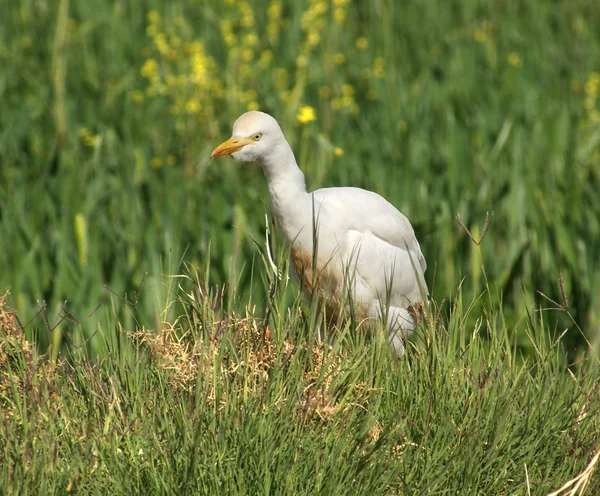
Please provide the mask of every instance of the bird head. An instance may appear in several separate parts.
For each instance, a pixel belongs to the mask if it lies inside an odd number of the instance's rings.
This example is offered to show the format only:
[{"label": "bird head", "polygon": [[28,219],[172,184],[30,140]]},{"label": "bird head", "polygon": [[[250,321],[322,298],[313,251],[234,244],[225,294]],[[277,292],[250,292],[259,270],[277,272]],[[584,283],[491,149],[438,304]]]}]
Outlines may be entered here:
[{"label": "bird head", "polygon": [[215,148],[210,157],[215,158],[220,156],[229,155],[234,159],[246,162],[258,161],[275,147],[283,135],[278,123],[274,118],[265,113],[257,111],[251,111],[243,114],[236,120],[233,126],[232,137]]}]

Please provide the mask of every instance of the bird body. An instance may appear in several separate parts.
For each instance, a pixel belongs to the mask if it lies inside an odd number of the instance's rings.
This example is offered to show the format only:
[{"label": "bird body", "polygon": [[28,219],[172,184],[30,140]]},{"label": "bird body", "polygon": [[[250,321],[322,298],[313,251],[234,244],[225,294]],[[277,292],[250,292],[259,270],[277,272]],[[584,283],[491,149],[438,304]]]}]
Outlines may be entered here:
[{"label": "bird body", "polygon": [[348,317],[350,306],[354,309],[356,322],[384,320],[394,352],[401,355],[404,351],[403,339],[411,334],[427,296],[427,288],[424,277],[426,263],[409,220],[386,200],[376,193],[353,187],[324,188],[307,193],[304,176],[297,164],[293,153],[276,120],[267,114],[255,111],[244,113],[234,124],[232,137],[214,150],[211,158],[227,154],[241,161],[257,161],[261,164],[268,183],[273,214],[289,245],[291,263],[305,291],[310,294],[317,291],[322,295],[328,317]]}]

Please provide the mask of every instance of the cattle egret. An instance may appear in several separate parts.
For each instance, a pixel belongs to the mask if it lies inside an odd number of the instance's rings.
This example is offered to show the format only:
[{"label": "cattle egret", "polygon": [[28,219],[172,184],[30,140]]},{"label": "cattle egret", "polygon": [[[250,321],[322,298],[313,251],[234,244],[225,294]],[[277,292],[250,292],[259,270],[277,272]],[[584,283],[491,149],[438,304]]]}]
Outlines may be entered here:
[{"label": "cattle egret", "polygon": [[293,152],[276,120],[268,114],[252,110],[239,117],[234,123],[232,137],[218,146],[211,154],[211,158],[227,155],[244,162],[256,161],[261,165],[268,183],[273,214],[289,245],[291,263],[305,291],[310,294],[316,291],[323,300],[328,316],[341,316],[347,319],[353,311],[356,322],[381,322],[385,324],[393,352],[398,355],[404,354],[404,339],[410,336],[424,310],[428,295],[424,275],[426,263],[409,220],[391,204],[376,193],[353,187],[333,187],[307,192],[304,175],[298,166]]}]

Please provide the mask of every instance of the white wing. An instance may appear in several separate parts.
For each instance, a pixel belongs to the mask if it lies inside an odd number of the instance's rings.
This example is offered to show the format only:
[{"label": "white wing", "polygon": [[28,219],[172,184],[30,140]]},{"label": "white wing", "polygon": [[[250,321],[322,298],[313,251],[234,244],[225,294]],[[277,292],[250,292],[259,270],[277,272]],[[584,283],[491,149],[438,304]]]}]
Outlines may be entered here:
[{"label": "white wing", "polygon": [[375,193],[357,188],[326,188],[314,192],[315,211],[318,216],[319,231],[329,237],[335,232],[335,249],[331,243],[323,243],[319,239],[319,254],[322,247],[328,250],[339,250],[342,260],[352,271],[357,280],[355,284],[355,296],[362,300],[388,298],[391,305],[404,307],[422,301],[427,292],[424,275],[427,265],[411,225],[407,218],[385,199]]}]

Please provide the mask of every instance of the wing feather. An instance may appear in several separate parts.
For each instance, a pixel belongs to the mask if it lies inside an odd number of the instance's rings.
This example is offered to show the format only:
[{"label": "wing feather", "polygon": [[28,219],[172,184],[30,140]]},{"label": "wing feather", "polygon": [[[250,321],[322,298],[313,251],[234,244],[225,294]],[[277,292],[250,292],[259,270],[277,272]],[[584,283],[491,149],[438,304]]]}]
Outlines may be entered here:
[{"label": "wing feather", "polygon": [[358,188],[346,187],[342,188],[329,188],[318,190],[313,193],[315,202],[324,218],[331,222],[336,221],[338,226],[343,227],[347,230],[352,229],[361,232],[370,232],[376,237],[393,246],[413,253],[422,271],[426,272],[427,264],[414,233],[414,229],[407,218],[390,203],[378,194]]}]

